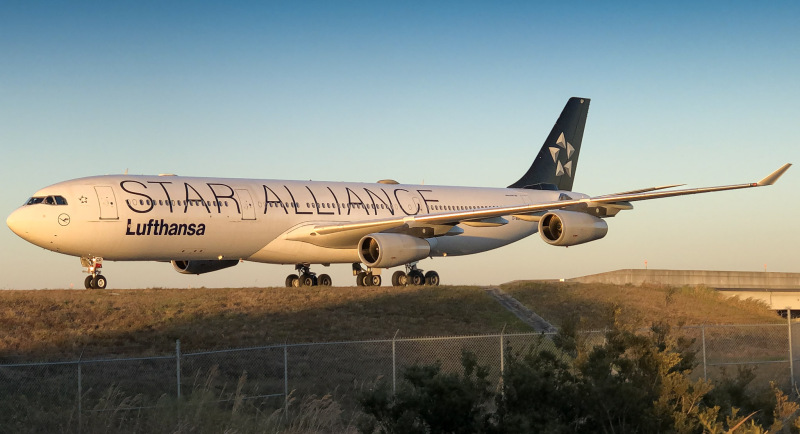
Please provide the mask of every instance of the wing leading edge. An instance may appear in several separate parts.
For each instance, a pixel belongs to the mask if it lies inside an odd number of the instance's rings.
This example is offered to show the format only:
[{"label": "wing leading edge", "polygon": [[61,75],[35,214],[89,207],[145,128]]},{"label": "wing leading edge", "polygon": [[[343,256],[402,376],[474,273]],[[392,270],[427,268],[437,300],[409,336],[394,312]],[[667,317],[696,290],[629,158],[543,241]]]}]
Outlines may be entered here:
[{"label": "wing leading edge", "polygon": [[773,185],[792,165],[785,164],[759,181],[753,183],[663,191],[678,185],[658,187],[576,200],[565,200],[537,204],[492,208],[455,212],[370,220],[351,223],[311,224],[295,228],[284,235],[287,240],[302,241],[321,246],[335,248],[353,248],[363,236],[378,232],[405,232],[423,237],[446,235],[457,223],[484,222],[488,225],[500,225],[503,216],[534,216],[531,220],[535,220],[535,214],[552,210],[567,209],[572,211],[585,212],[599,208],[610,209],[608,216],[613,216],[620,210],[632,209],[630,202],[696,194]]}]

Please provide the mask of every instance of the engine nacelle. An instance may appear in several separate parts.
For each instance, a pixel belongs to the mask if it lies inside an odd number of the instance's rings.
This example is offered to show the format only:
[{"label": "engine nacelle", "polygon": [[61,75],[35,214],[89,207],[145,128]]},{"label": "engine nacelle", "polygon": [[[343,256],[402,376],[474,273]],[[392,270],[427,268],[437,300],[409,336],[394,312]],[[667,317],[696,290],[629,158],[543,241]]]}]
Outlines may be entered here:
[{"label": "engine nacelle", "polygon": [[239,260],[191,260],[187,261],[177,260],[172,260],[172,264],[175,270],[183,274],[201,274],[231,267],[238,264]]},{"label": "engine nacelle", "polygon": [[603,238],[607,234],[608,226],[604,220],[588,214],[577,212],[559,210],[549,212],[544,215],[539,222],[539,232],[543,240],[551,245],[560,246],[569,246],[576,245]]},{"label": "engine nacelle", "polygon": [[388,268],[413,262],[426,258],[430,255],[431,247],[429,243],[423,239],[403,234],[380,233],[366,235],[359,242],[358,254],[361,261],[370,268]]}]

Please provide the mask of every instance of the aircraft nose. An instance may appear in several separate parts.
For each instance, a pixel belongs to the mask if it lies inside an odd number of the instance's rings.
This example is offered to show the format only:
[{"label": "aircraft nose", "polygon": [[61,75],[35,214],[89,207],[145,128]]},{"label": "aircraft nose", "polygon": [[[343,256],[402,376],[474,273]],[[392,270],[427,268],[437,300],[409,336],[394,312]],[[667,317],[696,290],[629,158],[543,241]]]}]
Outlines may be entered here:
[{"label": "aircraft nose", "polygon": [[26,233],[24,226],[24,221],[21,215],[21,210],[18,209],[13,212],[8,217],[6,221],[7,225],[14,233],[23,238],[25,238],[24,234]]}]

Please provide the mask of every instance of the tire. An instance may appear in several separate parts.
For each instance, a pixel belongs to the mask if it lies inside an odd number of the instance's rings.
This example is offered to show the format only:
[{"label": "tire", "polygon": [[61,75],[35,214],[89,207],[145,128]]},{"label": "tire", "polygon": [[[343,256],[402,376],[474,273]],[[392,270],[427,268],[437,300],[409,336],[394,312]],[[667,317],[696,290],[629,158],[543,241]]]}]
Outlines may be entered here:
[{"label": "tire", "polygon": [[356,280],[357,286],[366,286],[365,283],[366,272],[359,272],[356,277]]},{"label": "tire", "polygon": [[85,288],[86,289],[93,289],[92,281],[94,276],[90,275],[88,276],[87,276],[84,282]]},{"label": "tire", "polygon": [[332,286],[332,280],[330,276],[326,274],[322,274],[318,276],[318,284],[321,286],[325,286],[329,287]]},{"label": "tire", "polygon": [[288,287],[292,287],[296,285],[293,285],[293,281],[299,277],[295,276],[297,275],[291,274],[287,276],[285,280],[285,286]]},{"label": "tire", "polygon": [[425,274],[425,284],[431,286],[438,286],[440,282],[440,280],[439,276],[437,272],[431,270],[426,273]]},{"label": "tire", "polygon": [[424,284],[425,283],[425,279],[422,273],[423,272],[417,271],[419,270],[415,270],[410,273],[409,274],[409,280],[412,285],[420,286]]},{"label": "tire", "polygon": [[105,289],[107,286],[107,280],[104,276],[100,275],[97,275],[92,281],[92,287],[96,289]]},{"label": "tire", "polygon": [[314,276],[308,275],[306,274],[301,278],[302,282],[302,286],[306,286],[310,287],[316,285],[316,280]]},{"label": "tire", "polygon": [[381,286],[382,280],[380,275],[373,274],[369,274],[367,279],[369,280],[369,286],[373,286],[377,287]]},{"label": "tire", "polygon": [[393,273],[392,278],[392,286],[406,286],[408,283],[408,275],[403,271],[397,271]]}]

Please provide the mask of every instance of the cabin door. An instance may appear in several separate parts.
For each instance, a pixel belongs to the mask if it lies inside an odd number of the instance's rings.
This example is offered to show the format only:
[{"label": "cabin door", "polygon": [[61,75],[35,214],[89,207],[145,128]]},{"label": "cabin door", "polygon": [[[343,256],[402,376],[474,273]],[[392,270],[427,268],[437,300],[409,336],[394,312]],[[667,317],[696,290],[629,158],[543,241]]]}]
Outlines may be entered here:
[{"label": "cabin door", "polygon": [[253,204],[252,198],[248,190],[244,189],[236,189],[236,193],[238,197],[241,209],[242,215],[242,220],[255,220],[256,218],[254,203]]},{"label": "cabin door", "polygon": [[94,186],[98,199],[100,215],[100,220],[114,220],[118,219],[117,207],[115,197],[112,187],[108,186]]}]

